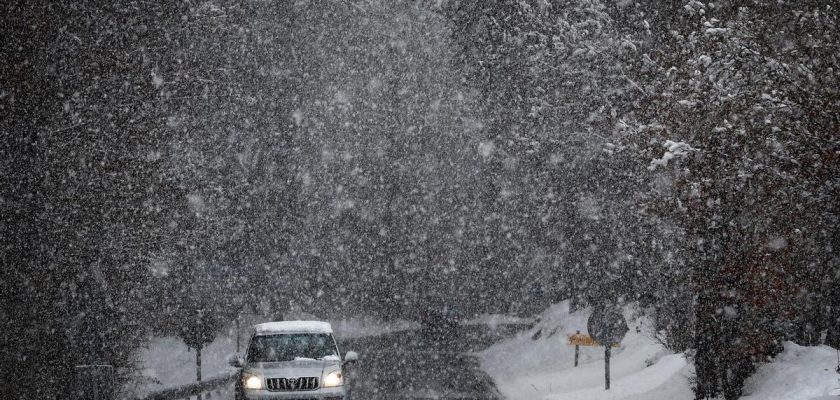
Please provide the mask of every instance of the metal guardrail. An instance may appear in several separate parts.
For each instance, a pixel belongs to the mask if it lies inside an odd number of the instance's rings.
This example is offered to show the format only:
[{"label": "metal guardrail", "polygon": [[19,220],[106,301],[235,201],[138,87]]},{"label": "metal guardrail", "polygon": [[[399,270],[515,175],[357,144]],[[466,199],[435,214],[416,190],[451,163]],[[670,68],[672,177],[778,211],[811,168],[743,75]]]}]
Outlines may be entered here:
[{"label": "metal guardrail", "polygon": [[206,399],[214,391],[220,392],[225,386],[233,382],[237,378],[235,373],[230,375],[222,376],[196,383],[177,387],[156,392],[132,399],[133,400],[189,400],[195,398],[199,400]]}]

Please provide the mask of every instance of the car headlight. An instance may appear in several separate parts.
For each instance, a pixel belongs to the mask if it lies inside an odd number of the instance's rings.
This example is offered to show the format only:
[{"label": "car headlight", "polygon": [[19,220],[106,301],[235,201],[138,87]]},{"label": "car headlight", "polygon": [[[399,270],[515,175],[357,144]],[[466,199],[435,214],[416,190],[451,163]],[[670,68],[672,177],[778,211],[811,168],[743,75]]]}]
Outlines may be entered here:
[{"label": "car headlight", "polygon": [[263,380],[262,376],[256,375],[245,375],[243,378],[243,385],[245,389],[256,390],[263,389]]},{"label": "car headlight", "polygon": [[333,371],[325,375],[323,382],[323,387],[334,387],[343,385],[343,379],[341,371]]}]

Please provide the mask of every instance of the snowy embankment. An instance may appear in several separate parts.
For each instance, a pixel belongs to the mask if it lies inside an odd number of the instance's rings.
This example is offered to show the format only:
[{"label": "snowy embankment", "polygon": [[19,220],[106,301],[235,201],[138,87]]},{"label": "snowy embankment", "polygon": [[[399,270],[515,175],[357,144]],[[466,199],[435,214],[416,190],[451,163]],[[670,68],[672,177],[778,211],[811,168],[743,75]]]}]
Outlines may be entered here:
[{"label": "snowy embankment", "polygon": [[[611,391],[604,390],[604,348],[581,347],[579,367],[574,368],[574,346],[568,345],[568,336],[579,330],[585,334],[589,310],[570,313],[567,301],[548,308],[532,329],[493,346],[481,353],[482,366],[494,379],[501,392],[510,400],[577,400],[619,399],[624,400],[693,400],[689,379],[693,372],[693,365],[680,354],[672,354],[651,338],[646,318],[636,316],[631,307],[624,310],[630,329],[620,347],[612,350],[611,365]],[[826,347],[803,347],[787,342],[784,351],[773,363],[762,365],[754,376],[746,382],[744,399],[781,400],[809,400],[831,394],[840,384],[833,368],[833,349]]]},{"label": "snowy embankment", "polygon": [[837,351],[831,347],[825,346],[806,347],[790,342],[784,342],[784,351],[775,358],[773,362],[762,365],[755,374],[745,382],[743,400],[822,400],[827,398],[835,400],[840,400],[840,374],[834,371],[838,364]]}]

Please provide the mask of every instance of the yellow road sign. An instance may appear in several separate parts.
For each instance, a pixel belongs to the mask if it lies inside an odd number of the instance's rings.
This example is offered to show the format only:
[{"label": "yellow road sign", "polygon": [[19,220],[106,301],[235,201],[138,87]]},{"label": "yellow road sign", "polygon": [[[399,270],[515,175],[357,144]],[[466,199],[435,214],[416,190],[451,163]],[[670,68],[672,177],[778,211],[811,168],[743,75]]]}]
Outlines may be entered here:
[{"label": "yellow road sign", "polygon": [[[584,346],[602,346],[595,339],[588,335],[582,334],[575,334],[569,336],[569,340],[568,345]],[[621,346],[618,344],[614,344],[612,347],[616,348]]]}]

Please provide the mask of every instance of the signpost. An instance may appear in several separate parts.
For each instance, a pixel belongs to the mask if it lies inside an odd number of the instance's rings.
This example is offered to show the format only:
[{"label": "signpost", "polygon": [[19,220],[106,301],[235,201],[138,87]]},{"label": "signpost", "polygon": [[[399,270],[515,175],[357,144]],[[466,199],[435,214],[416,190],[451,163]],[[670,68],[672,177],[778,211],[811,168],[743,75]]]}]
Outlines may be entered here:
[{"label": "signpost", "polygon": [[[577,367],[578,363],[580,350],[580,346],[595,347],[602,346],[599,342],[589,335],[581,334],[579,329],[576,334],[569,336],[569,340],[568,345],[575,345],[575,362],[574,366]],[[618,343],[615,343],[610,346],[615,348],[620,347]]]},{"label": "signpost", "polygon": [[609,369],[610,363],[611,347],[619,344],[626,334],[629,328],[622,314],[620,309],[614,308],[608,309],[604,307],[599,307],[594,310],[588,321],[587,326],[590,335],[599,343],[605,346],[605,389],[610,390],[610,374]]}]

